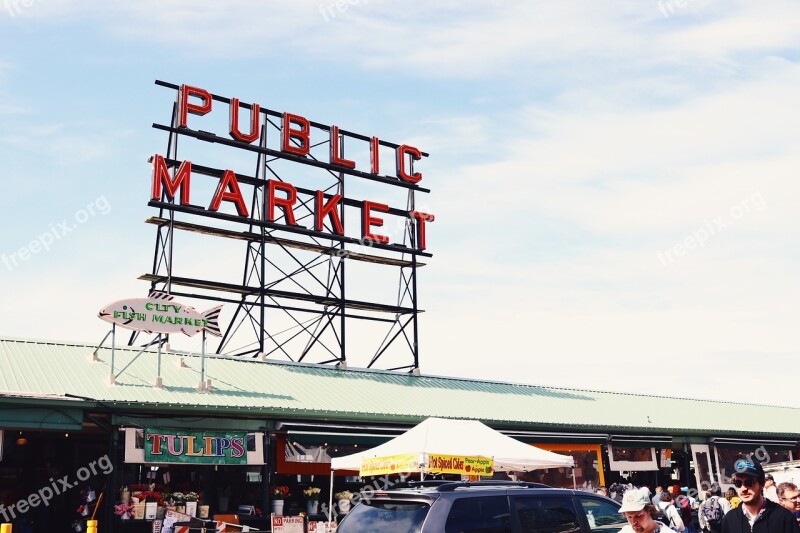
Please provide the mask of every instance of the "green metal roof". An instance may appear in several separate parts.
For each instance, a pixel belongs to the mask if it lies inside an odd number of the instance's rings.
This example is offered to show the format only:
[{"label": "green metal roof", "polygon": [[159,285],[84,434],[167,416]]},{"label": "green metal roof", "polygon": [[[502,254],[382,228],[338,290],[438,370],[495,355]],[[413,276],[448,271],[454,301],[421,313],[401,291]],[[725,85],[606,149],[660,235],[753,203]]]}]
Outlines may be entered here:
[{"label": "green metal roof", "polygon": [[[555,431],[632,431],[654,434],[679,435],[800,437],[800,409],[514,384],[354,369],[342,370],[327,366],[251,360],[216,356],[206,356],[206,377],[212,380],[212,392],[196,392],[200,379],[200,355],[167,353],[162,356],[163,389],[154,388],[157,372],[157,353],[151,350],[141,355],[113,385],[109,384],[111,349],[100,349],[98,361],[92,361],[94,346],[41,341],[0,338],[0,402],[75,403],[76,396],[128,412],[149,411],[216,414],[262,418],[270,417],[415,423],[427,417],[478,419],[496,426]],[[138,350],[118,347],[114,364],[117,372],[130,362]]]}]

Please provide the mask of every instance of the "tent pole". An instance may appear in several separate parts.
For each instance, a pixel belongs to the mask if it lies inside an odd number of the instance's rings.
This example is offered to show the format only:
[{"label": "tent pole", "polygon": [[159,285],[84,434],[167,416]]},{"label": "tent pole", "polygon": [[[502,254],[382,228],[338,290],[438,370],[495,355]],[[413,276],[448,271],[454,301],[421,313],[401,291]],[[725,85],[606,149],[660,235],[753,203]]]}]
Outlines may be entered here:
[{"label": "tent pole", "polygon": [[330,481],[329,502],[328,511],[327,513],[328,523],[330,523],[332,519],[332,505],[333,499],[334,477],[334,471],[335,470],[331,469]]},{"label": "tent pole", "polygon": [[576,477],[575,472],[575,468],[573,465],[572,469],[573,487],[574,491],[575,490],[577,489],[576,484]]}]

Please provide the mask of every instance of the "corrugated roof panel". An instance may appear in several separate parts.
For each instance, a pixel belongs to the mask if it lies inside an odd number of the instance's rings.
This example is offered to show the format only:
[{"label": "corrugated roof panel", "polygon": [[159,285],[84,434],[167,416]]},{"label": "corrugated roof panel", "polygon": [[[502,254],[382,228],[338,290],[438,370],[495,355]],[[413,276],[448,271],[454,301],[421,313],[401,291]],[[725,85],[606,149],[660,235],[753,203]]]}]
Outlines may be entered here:
[{"label": "corrugated roof panel", "polygon": [[[130,408],[157,408],[181,405],[184,410],[245,412],[257,416],[304,416],[337,419],[380,418],[413,421],[430,416],[477,419],[498,424],[528,425],[533,427],[643,431],[678,434],[751,434],[800,436],[800,409],[580,390],[351,369],[341,370],[326,366],[257,361],[213,356],[206,357],[206,377],[212,380],[213,392],[199,393],[201,356],[170,353],[162,354],[163,389],[154,388],[157,372],[157,352],[145,352],[110,386],[111,349],[100,349],[98,362],[90,359],[94,346],[0,338],[0,395],[75,395]],[[124,348],[116,350],[114,371],[118,372],[133,359],[137,350]]]}]

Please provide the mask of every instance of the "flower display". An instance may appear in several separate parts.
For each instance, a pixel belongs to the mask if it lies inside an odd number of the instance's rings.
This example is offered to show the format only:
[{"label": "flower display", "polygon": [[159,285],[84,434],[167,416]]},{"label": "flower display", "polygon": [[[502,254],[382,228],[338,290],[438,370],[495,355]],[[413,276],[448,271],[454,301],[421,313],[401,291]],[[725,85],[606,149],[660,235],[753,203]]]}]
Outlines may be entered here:
[{"label": "flower display", "polygon": [[285,499],[289,497],[290,493],[288,486],[276,486],[272,491],[272,495],[274,499]]},{"label": "flower display", "polygon": [[162,496],[162,492],[150,491],[141,491],[138,496],[140,502],[153,501],[157,501],[161,500]]},{"label": "flower display", "polygon": [[314,501],[320,498],[321,489],[316,487],[311,486],[304,490],[303,493],[307,499]]},{"label": "flower display", "polygon": [[185,501],[190,502],[196,502],[200,500],[200,494],[195,492],[189,492],[184,494],[185,500]]},{"label": "flower display", "polygon": [[126,518],[130,518],[134,514],[134,509],[133,505],[122,503],[114,506],[114,511],[115,515]]},{"label": "flower display", "polygon": [[339,492],[335,493],[335,499],[338,500],[351,500],[353,496],[352,492],[346,490]]}]

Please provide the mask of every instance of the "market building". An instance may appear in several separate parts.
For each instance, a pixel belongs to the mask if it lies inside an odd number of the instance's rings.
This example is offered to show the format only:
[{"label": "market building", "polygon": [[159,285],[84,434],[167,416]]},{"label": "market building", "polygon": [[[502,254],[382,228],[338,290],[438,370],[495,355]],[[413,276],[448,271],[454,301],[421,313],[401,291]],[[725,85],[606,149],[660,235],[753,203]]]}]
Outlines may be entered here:
[{"label": "market building", "polygon": [[[88,491],[105,494],[96,516],[117,530],[149,530],[148,519],[121,521],[112,513],[123,488],[154,483],[201,494],[196,505],[211,516],[226,515],[254,506],[269,514],[270,488],[287,485],[286,515],[306,511],[302,490],[312,486],[321,488],[323,502],[327,500],[330,459],[382,443],[428,417],[474,419],[532,445],[574,456],[574,483],[585,488],[621,482],[697,487],[715,481],[727,487],[733,457],[750,453],[770,463],[797,458],[800,421],[799,409],[515,384],[220,356],[116,348],[113,355],[118,369],[127,367],[110,383],[112,350],[89,345],[0,338],[0,501],[6,514],[13,504],[51,487],[51,499],[20,513],[16,518],[32,519],[45,532],[83,519],[80,512]],[[574,486],[572,469],[552,469],[523,474],[519,477],[566,487]],[[357,491],[368,482],[346,472],[336,478],[335,489]],[[171,458],[145,456],[145,440],[164,444],[157,450]],[[198,388],[202,371],[207,387]]]},{"label": "market building", "polygon": [[[800,410],[795,409],[570,389],[422,375],[419,336],[420,306],[419,271],[432,256],[426,238],[436,217],[424,205],[426,152],[408,144],[388,141],[188,85],[156,81],[165,91],[163,122],[152,127],[165,135],[166,148],[150,157],[149,219],[156,236],[151,268],[138,278],[147,283],[146,295],[112,295],[97,316],[112,326],[100,343],[74,344],[46,340],[0,339],[0,521],[33,526],[33,531],[82,530],[88,516],[100,518],[100,531],[153,531],[168,502],[180,516],[216,517],[268,530],[270,510],[285,516],[326,514],[308,493],[328,502],[331,459],[364,450],[393,438],[427,418],[473,419],[529,444],[574,458],[574,467],[513,473],[515,477],[562,487],[590,488],[622,482],[700,487],[712,482],[730,483],[728,467],[738,454],[755,453],[764,461],[794,460],[800,436]],[[380,481],[358,477],[358,472],[336,471],[333,492],[357,492]],[[200,340],[197,354],[177,351],[170,343],[190,336]],[[124,341],[118,327],[133,331]]]}]

